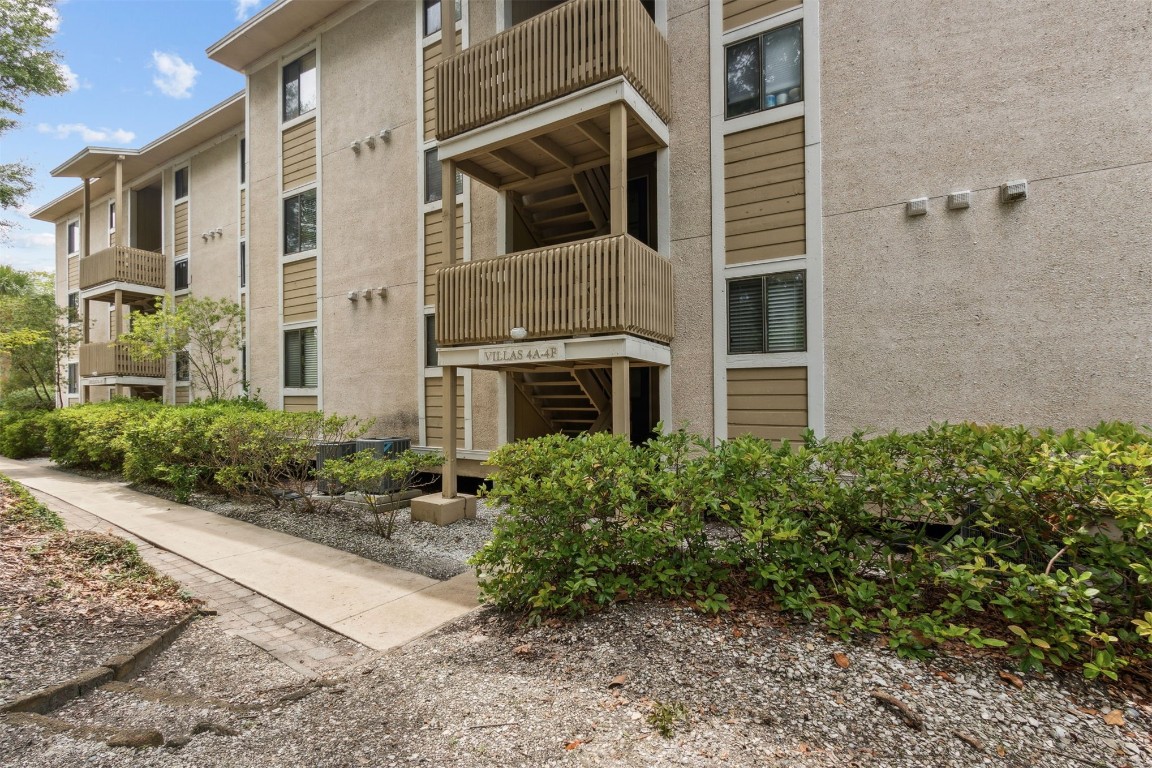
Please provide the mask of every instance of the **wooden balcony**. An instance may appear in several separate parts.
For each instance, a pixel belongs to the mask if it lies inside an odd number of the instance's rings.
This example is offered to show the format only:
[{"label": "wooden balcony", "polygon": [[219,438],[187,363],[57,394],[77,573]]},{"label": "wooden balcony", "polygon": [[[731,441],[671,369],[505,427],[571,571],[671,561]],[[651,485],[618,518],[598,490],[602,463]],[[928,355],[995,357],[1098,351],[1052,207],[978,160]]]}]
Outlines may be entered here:
[{"label": "wooden balcony", "polygon": [[114,342],[87,343],[80,346],[79,372],[81,376],[164,378],[166,374],[166,362],[162,360],[158,361],[137,361],[132,359],[125,350],[121,349]]},{"label": "wooden balcony", "polygon": [[437,138],[444,140],[617,77],[624,77],[666,124],[670,119],[670,57],[668,44],[639,0],[571,0],[446,59],[436,70]]},{"label": "wooden balcony", "polygon": [[673,338],[673,270],[670,262],[642,243],[625,234],[591,239],[460,264],[442,269],[437,276],[438,294],[437,343],[444,347],[509,342],[511,328],[526,328],[528,339],[549,339],[608,334],[628,334],[666,344]]},{"label": "wooden balcony", "polygon": [[80,260],[80,289],[85,291],[107,283],[124,283],[163,290],[165,286],[166,261],[163,254],[124,246],[112,246]]}]

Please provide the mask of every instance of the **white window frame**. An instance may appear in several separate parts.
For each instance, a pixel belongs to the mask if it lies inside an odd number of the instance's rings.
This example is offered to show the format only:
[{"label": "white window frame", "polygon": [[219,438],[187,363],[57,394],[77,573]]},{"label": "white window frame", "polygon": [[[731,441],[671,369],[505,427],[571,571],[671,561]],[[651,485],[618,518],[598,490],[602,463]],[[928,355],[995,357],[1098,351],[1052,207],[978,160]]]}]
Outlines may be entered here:
[{"label": "white window frame", "polygon": [[[314,41],[306,46],[281,58],[279,64],[277,103],[279,125],[283,131],[314,118],[318,117],[321,99],[320,76],[321,64],[319,46]],[[284,119],[284,73],[285,69],[311,53],[315,56],[316,103],[314,107],[291,118]],[[317,140],[319,143],[319,132],[317,132]]]},{"label": "white window frame", "polygon": [[[174,205],[186,201],[190,198],[191,180],[190,164],[186,164],[173,169],[173,201]],[[177,179],[178,175],[182,170],[185,174],[185,194],[182,196],[177,196]],[[191,239],[191,233],[188,238]]]},{"label": "white window frame", "polygon": [[[67,221],[65,225],[65,245],[68,257],[77,255],[82,251],[83,245],[81,241],[83,236],[83,231],[80,218],[76,218]],[[72,227],[75,226],[76,236],[75,251],[71,247],[72,243],[70,243]]]},{"label": "white window frame", "polygon": [[[279,374],[279,379],[282,392],[284,396],[311,396],[319,394],[320,381],[322,374],[320,368],[321,359],[320,342],[320,330],[318,322],[313,320],[282,324],[279,341],[281,364]],[[290,331],[304,330],[309,328],[314,330],[316,342],[316,360],[317,382],[315,386],[309,387],[292,387],[287,385],[286,381],[287,375],[286,336]]]}]

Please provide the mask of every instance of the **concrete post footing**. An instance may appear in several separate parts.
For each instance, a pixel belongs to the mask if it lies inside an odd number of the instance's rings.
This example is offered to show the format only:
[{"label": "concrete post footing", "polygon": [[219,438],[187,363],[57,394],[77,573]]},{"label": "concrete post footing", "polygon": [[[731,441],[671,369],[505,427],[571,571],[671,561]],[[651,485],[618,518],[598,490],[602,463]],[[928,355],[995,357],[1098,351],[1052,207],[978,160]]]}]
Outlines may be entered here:
[{"label": "concrete post footing", "polygon": [[427,522],[442,526],[448,525],[462,519],[476,519],[476,496],[467,494],[459,494],[454,498],[448,499],[439,494],[431,494],[413,499],[410,508],[411,520],[416,521]]}]

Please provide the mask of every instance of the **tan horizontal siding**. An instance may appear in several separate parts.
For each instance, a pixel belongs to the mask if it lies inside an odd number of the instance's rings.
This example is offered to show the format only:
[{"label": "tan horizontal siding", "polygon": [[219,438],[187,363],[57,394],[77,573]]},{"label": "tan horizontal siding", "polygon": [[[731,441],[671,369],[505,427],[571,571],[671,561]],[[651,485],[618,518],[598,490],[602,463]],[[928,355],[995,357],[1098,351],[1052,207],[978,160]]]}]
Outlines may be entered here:
[{"label": "tan horizontal siding", "polygon": [[[424,49],[423,90],[424,114],[424,140],[431,140],[435,138],[436,126],[435,68],[441,62],[441,43],[437,41]],[[460,51],[462,46],[460,32],[456,34],[456,50]]]},{"label": "tan horizontal siding", "polygon": [[285,323],[289,323],[315,320],[317,316],[317,275],[316,260],[311,258],[284,264],[283,269],[283,318]]},{"label": "tan horizontal siding", "polygon": [[246,237],[247,199],[247,190],[241,190],[240,195],[240,220],[239,227],[240,237],[242,238]]},{"label": "tan horizontal siding", "polygon": [[175,403],[179,405],[188,404],[191,400],[191,388],[187,386],[175,387],[174,393]]},{"label": "tan horizontal siding", "polygon": [[79,266],[80,258],[77,256],[68,257],[68,290],[73,291],[78,290],[79,284]]},{"label": "tan horizontal siding", "polygon": [[317,396],[284,396],[284,403],[283,410],[286,412],[312,412],[317,410],[318,402]]},{"label": "tan horizontal siding", "polygon": [[728,437],[751,435],[776,442],[784,440],[796,441],[800,439],[808,423],[807,388],[807,368],[801,366],[778,368],[732,369],[727,370],[728,386],[727,391]]},{"label": "tan horizontal siding", "polygon": [[283,190],[287,190],[316,181],[316,159],[317,155],[315,118],[297,124],[282,133]]},{"label": "tan horizontal siding", "polygon": [[801,255],[806,251],[803,117],[725,136],[725,235],[726,263],[731,264]]},{"label": "tan horizontal siding", "polygon": [[[425,304],[436,305],[436,274],[443,265],[444,261],[443,217],[440,211],[425,213]],[[457,205],[456,239],[456,253],[458,262],[463,259],[464,247],[463,205]]]},{"label": "tan horizontal siding", "polygon": [[801,5],[801,0],[724,0],[723,13],[723,30],[727,31],[743,25],[757,21]]},{"label": "tan horizontal siding", "polygon": [[189,250],[189,211],[187,202],[183,202],[175,205],[174,212],[174,251],[176,256],[181,256],[187,254]]},{"label": "tan horizontal siding", "polygon": [[[425,411],[427,440],[425,445],[443,447],[444,443],[444,394],[443,379],[439,377],[425,379]],[[458,428],[457,446],[462,448],[464,444],[464,385],[462,377],[457,377],[457,390],[458,394],[456,413]]]}]

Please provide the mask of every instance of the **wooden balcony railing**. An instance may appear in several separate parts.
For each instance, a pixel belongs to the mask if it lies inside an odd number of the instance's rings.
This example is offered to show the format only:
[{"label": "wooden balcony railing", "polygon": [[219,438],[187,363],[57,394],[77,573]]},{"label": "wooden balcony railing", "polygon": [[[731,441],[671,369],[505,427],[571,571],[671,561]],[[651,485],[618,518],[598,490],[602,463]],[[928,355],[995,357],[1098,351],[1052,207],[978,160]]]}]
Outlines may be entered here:
[{"label": "wooden balcony railing", "polygon": [[121,282],[163,289],[165,285],[165,258],[163,254],[124,246],[112,246],[80,260],[80,289],[85,290],[109,282]]},{"label": "wooden balcony railing", "polygon": [[529,339],[563,338],[578,335],[625,333],[668,344],[673,336],[673,271],[670,261],[628,235],[597,238],[459,264],[438,271],[437,343],[443,346],[509,342],[511,328],[523,326]]},{"label": "wooden balcony railing", "polygon": [[624,76],[665,122],[670,121],[670,57],[668,44],[639,0],[571,0],[446,59],[436,69],[437,137],[445,139],[618,76]]},{"label": "wooden balcony railing", "polygon": [[137,361],[132,359],[125,350],[121,349],[114,342],[87,343],[80,346],[79,372],[81,376],[108,376],[164,378],[166,374],[166,364],[165,360],[155,361]]}]

